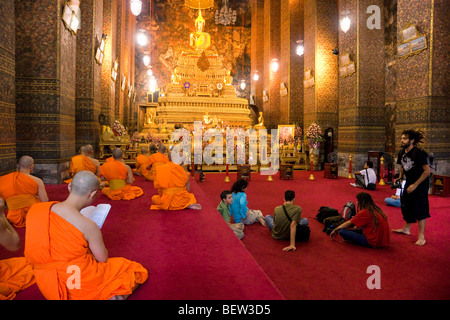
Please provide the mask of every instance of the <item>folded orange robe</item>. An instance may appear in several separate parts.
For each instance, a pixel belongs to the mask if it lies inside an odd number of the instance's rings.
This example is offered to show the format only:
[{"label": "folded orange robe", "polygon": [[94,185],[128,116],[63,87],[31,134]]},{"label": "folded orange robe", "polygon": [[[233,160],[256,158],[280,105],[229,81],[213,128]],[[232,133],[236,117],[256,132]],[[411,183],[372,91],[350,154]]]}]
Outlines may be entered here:
[{"label": "folded orange robe", "polygon": [[127,184],[127,169],[123,163],[119,161],[115,161],[111,162],[107,162],[100,167],[101,175],[105,177],[109,183],[109,187],[102,188],[102,192],[112,200],[132,200],[142,195],[143,191],[140,187],[134,186]]},{"label": "folded orange robe", "polygon": [[150,181],[154,181],[155,176],[156,172],[156,168],[159,166],[169,162],[169,158],[165,155],[159,152],[150,155],[149,158],[149,167],[151,164],[151,169],[144,175],[145,179]]},{"label": "folded orange robe", "polygon": [[18,172],[14,172],[0,177],[0,197],[6,200],[8,208],[7,218],[16,228],[25,227],[27,213],[30,207],[35,203],[41,201],[38,197],[38,184],[32,178],[25,174]]},{"label": "folded orange robe", "polygon": [[18,257],[2,260],[0,260],[0,300],[11,300],[15,298],[17,292],[21,290],[25,289],[35,283],[34,272],[31,264],[27,261],[25,257]]},{"label": "folded orange robe", "polygon": [[149,170],[147,169],[150,165],[150,161],[149,156],[142,154],[136,157],[136,169],[133,171],[137,174],[142,175],[140,176],[145,176]]},{"label": "folded orange robe", "polygon": [[51,206],[56,202],[45,202],[33,206],[30,210],[25,239],[25,256],[33,265],[36,283],[46,299],[55,300],[87,299],[92,300],[104,300],[109,299],[116,295],[124,295],[131,294],[135,285],[144,283],[148,277],[148,272],[141,264],[120,257],[108,259],[105,263],[97,261],[90,251],[88,244],[81,232],[70,223],[55,213],[51,211]]},{"label": "folded orange robe", "polygon": [[179,165],[171,162],[156,167],[156,174],[154,182],[154,188],[158,189],[158,195],[153,195],[152,200],[153,205],[149,209],[156,210],[181,210],[192,204],[196,203],[196,199],[194,195],[186,190],[186,184],[189,178],[184,168]]},{"label": "folded orange robe", "polygon": [[[82,171],[89,171],[94,173],[95,175],[97,172],[97,168],[93,162],[87,157],[83,155],[77,155],[73,157],[72,158],[70,164],[69,172],[72,178],[73,177],[77,172]],[[69,183],[73,180],[72,179],[71,177],[70,179],[64,180],[64,183]]]}]

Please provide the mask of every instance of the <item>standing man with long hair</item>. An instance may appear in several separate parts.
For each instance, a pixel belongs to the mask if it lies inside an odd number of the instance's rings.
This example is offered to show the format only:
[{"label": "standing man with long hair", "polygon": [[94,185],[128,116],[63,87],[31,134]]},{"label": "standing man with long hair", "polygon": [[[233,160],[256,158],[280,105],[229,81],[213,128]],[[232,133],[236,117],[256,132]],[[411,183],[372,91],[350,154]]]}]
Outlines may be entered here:
[{"label": "standing man with long hair", "polygon": [[377,247],[384,247],[389,245],[390,239],[390,233],[387,216],[383,212],[374,202],[369,193],[361,192],[356,195],[358,212],[353,218],[343,223],[334,229],[330,234],[331,239],[338,232],[345,241],[349,241],[359,245],[372,248]]},{"label": "standing man with long hair", "polygon": [[425,235],[426,218],[430,218],[428,196],[430,168],[428,164],[427,153],[416,146],[421,143],[424,137],[420,131],[408,130],[402,131],[401,142],[401,150],[398,155],[397,164],[401,164],[399,179],[402,180],[404,176],[406,179],[404,190],[401,197],[401,209],[405,225],[400,229],[392,230],[395,232],[403,234],[410,235],[410,228],[412,223],[418,223],[418,239],[415,244],[421,246],[425,244]]}]

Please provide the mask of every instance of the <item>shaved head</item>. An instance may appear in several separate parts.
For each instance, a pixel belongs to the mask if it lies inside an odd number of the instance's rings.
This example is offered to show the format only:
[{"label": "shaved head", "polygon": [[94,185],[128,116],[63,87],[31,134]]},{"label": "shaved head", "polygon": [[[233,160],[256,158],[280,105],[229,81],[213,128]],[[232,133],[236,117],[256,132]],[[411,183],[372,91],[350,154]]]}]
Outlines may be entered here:
[{"label": "shaved head", "polygon": [[22,156],[19,160],[18,165],[19,163],[19,169],[30,169],[34,162],[33,158],[29,156]]},{"label": "shaved head", "polygon": [[147,147],[141,147],[141,154],[144,154],[148,152],[148,151]]},{"label": "shaved head", "polygon": [[158,151],[163,154],[167,153],[166,152],[166,148],[164,144],[162,144],[159,146],[159,150]]},{"label": "shaved head", "polygon": [[118,148],[115,148],[112,153],[113,157],[115,160],[119,160],[122,159],[123,153],[122,149]]},{"label": "shaved head", "polygon": [[155,153],[157,152],[157,148],[155,144],[153,143],[151,143],[149,147],[150,151],[150,153]]},{"label": "shaved head", "polygon": [[89,145],[84,146],[84,153],[88,155],[91,155],[93,153],[93,149],[92,145],[88,144]]},{"label": "shaved head", "polygon": [[71,185],[71,190],[70,192],[81,196],[86,195],[93,191],[98,190],[100,182],[96,175],[89,171],[80,171],[75,174],[72,180]]}]

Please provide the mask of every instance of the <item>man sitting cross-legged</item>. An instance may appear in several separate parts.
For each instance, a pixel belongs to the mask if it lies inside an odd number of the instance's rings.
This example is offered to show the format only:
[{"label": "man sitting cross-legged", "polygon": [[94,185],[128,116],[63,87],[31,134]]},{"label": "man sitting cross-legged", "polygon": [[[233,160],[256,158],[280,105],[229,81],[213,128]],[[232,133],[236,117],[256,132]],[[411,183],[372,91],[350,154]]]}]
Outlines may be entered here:
[{"label": "man sitting cross-legged", "polygon": [[141,264],[120,257],[114,258],[108,258],[108,252],[104,244],[101,232],[96,223],[80,214],[80,210],[92,203],[99,189],[99,181],[95,175],[88,171],[79,171],[69,185],[70,194],[64,202],[49,202],[37,204],[30,208],[25,239],[25,256],[33,266],[36,282],[41,292],[46,299],[57,300],[74,300],[83,299],[92,300],[125,299],[133,292],[137,285],[145,282],[148,277],[148,272]]},{"label": "man sitting cross-legged", "polygon": [[128,165],[124,163],[122,156],[123,152],[120,148],[113,149],[114,162],[107,162],[100,167],[101,176],[108,180],[109,186],[102,189],[102,192],[112,200],[132,200],[142,195],[144,191],[139,187],[130,185],[134,182],[132,170]]},{"label": "man sitting cross-legged", "polygon": [[8,208],[7,219],[16,227],[25,227],[27,213],[30,207],[35,203],[48,201],[48,198],[43,181],[37,177],[30,175],[34,168],[34,161],[32,157],[28,156],[22,156],[19,160],[18,167],[18,171],[0,177],[0,197],[6,200],[6,203]]}]

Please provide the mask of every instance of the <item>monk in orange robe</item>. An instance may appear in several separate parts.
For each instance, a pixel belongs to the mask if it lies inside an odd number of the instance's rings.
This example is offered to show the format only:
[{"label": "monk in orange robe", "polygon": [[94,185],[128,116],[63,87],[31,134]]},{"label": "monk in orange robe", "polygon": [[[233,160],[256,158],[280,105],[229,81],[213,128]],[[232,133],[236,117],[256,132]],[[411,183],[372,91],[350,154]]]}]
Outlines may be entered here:
[{"label": "monk in orange robe", "polygon": [[149,170],[147,169],[150,165],[149,155],[148,154],[148,150],[146,147],[142,147],[140,153],[141,151],[141,154],[137,156],[135,160],[136,160],[135,169],[133,170],[135,174],[142,176],[145,176]]},{"label": "monk in orange robe", "polygon": [[111,162],[107,162],[100,167],[101,175],[103,177],[109,182],[109,187],[102,188],[102,192],[112,200],[132,200],[142,195],[144,191],[139,187],[130,185],[135,181],[130,167],[124,163],[122,157],[123,153],[120,148],[113,149],[113,156],[115,161]]},{"label": "monk in orange robe", "polygon": [[[11,300],[15,298],[17,292],[26,288],[35,283],[34,273],[31,264],[23,257],[16,257],[14,258],[0,260],[0,300]],[[0,246],[1,246],[10,251],[17,251],[20,247],[20,240],[19,236],[12,226],[10,225],[3,212],[4,210],[4,200],[0,198]]]},{"label": "monk in orange robe", "polygon": [[6,200],[7,208],[8,206],[7,218],[16,228],[25,227],[27,213],[30,207],[35,203],[48,201],[48,198],[43,181],[31,174],[34,168],[34,160],[29,156],[22,156],[19,160],[18,167],[18,171],[0,177],[0,197]]},{"label": "monk in orange robe", "polygon": [[[152,204],[150,208],[152,210],[179,210],[187,208],[190,209],[201,209],[202,207],[196,200],[194,194],[190,193],[189,175],[182,166],[171,161],[156,168],[156,173],[154,183],[154,188],[158,190],[158,195],[154,195],[152,198]],[[168,157],[171,159],[170,152]]]},{"label": "monk in orange robe", "polygon": [[169,162],[169,158],[165,155],[166,149],[166,147],[162,144],[161,144],[157,152],[149,156],[149,171],[144,175],[145,179],[150,181],[154,181],[155,176],[156,172],[156,168],[159,166]]},{"label": "monk in orange robe", "polygon": [[92,172],[82,171],[75,175],[69,187],[70,193],[66,200],[62,202],[49,202],[37,204],[31,208],[25,238],[25,256],[33,266],[36,282],[41,292],[46,299],[55,300],[91,300],[124,299],[128,297],[138,285],[144,283],[148,277],[148,272],[141,264],[120,257],[114,258],[108,258],[108,252],[104,244],[101,232],[95,222],[83,216],[80,212],[82,208],[91,204],[97,194],[100,182]]},{"label": "monk in orange robe", "polygon": [[[96,159],[92,158],[93,153],[93,149],[92,145],[88,145],[80,147],[80,154],[77,155],[71,158],[70,166],[69,171],[71,177],[78,172],[84,170],[92,172],[98,176],[100,175],[100,162]],[[64,180],[64,183],[70,183],[72,179]]]}]

